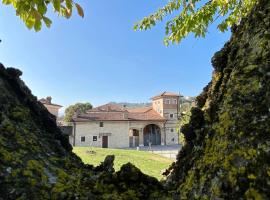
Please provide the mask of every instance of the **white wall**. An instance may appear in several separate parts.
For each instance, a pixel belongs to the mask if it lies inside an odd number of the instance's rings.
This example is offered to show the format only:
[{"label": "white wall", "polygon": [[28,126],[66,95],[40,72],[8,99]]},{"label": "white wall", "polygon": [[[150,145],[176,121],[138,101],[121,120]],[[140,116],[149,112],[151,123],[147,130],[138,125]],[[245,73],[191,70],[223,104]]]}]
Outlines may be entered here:
[{"label": "white wall", "polygon": [[[104,121],[103,123],[103,127],[100,127],[100,126],[99,122],[95,121],[91,122],[77,122],[76,125],[76,135],[75,146],[89,146],[102,147],[102,137],[98,137],[100,133],[111,133],[111,134],[108,138],[108,147],[111,148],[120,148],[129,147],[129,123],[124,121],[108,122]],[[85,142],[81,142],[81,137],[85,135]],[[97,136],[97,141],[93,141],[93,136]]]}]

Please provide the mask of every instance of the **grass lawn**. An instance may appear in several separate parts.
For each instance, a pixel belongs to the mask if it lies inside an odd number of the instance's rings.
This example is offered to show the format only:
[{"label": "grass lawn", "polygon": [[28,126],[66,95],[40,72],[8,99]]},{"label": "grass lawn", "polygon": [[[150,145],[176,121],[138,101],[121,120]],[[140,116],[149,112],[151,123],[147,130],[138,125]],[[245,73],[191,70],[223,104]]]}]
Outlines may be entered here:
[{"label": "grass lawn", "polygon": [[[133,164],[140,169],[144,173],[155,177],[160,180],[162,177],[161,173],[164,169],[168,168],[173,161],[169,159],[150,152],[132,150],[114,149],[108,149],[92,147],[74,147],[73,152],[77,154],[83,161],[84,163],[91,164],[95,166],[99,165],[104,159],[108,155],[115,155],[114,167],[117,172],[122,165],[129,162]],[[96,152],[95,154],[89,153],[90,150]]]}]

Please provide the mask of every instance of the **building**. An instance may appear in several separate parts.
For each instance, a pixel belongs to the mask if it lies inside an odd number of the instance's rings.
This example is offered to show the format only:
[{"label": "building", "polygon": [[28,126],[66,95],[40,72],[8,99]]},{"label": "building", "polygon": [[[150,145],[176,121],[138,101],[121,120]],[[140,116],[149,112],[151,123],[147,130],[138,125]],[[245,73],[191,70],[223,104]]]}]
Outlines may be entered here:
[{"label": "building", "polygon": [[38,101],[41,102],[47,109],[47,110],[57,118],[58,118],[59,109],[63,106],[56,104],[52,103],[52,97],[48,96],[50,97],[43,98]]},{"label": "building", "polygon": [[73,118],[73,133],[70,140],[73,146],[91,146],[107,148],[122,148],[153,145],[165,145],[178,144],[178,134],[176,130],[176,126],[178,118],[178,109],[179,95],[171,92],[164,92],[151,98],[152,102],[152,107],[136,108],[127,108],[124,106],[120,106],[116,104],[108,104],[93,108],[85,114],[76,114]]}]

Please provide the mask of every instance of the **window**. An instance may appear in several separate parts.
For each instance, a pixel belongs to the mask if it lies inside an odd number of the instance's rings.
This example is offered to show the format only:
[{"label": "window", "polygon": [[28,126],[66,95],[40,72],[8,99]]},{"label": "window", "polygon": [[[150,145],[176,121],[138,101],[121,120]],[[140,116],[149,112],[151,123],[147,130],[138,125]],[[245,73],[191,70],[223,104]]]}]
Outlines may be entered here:
[{"label": "window", "polygon": [[81,142],[85,142],[85,136],[81,136]]},{"label": "window", "polygon": [[171,119],[174,118],[174,114],[170,114],[170,117]]},{"label": "window", "polygon": [[176,104],[177,104],[177,99],[173,99],[173,103]]},{"label": "window", "polygon": [[102,127],[104,126],[103,122],[100,122],[99,126]]},{"label": "window", "polygon": [[165,102],[165,104],[170,104],[170,99],[166,99]]},{"label": "window", "polygon": [[160,104],[160,101],[158,101],[158,104]]},{"label": "window", "polygon": [[97,141],[97,136],[93,136],[93,141]]},{"label": "window", "polygon": [[172,127],[171,132],[174,132],[174,129]]}]

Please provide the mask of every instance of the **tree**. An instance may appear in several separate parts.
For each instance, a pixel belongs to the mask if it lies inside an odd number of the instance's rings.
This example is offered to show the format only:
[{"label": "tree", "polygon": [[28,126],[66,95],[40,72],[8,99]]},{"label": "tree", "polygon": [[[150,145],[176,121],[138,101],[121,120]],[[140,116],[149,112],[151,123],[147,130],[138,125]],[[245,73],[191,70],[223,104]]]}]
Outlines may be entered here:
[{"label": "tree", "polygon": [[26,26],[30,29],[34,28],[35,32],[40,30],[42,26],[42,22],[48,27],[50,27],[52,22],[48,17],[46,14],[47,14],[47,8],[51,5],[57,14],[66,18],[70,18],[74,7],[76,8],[79,15],[79,16],[84,17],[84,13],[82,7],[77,3],[76,3],[72,0],[20,0],[22,1],[14,0],[2,0],[2,3],[6,5],[12,5],[16,11],[16,15],[20,17],[24,22]]},{"label": "tree", "polygon": [[139,22],[135,24],[134,29],[137,30],[146,30],[150,29],[155,26],[157,22],[162,21],[166,16],[171,15],[178,11],[180,13],[167,22],[165,28],[166,32],[166,36],[164,39],[165,46],[171,43],[178,43],[189,34],[192,33],[197,37],[205,37],[209,25],[213,23],[217,18],[222,17],[223,21],[219,24],[217,28],[222,32],[226,31],[230,27],[234,24],[238,24],[242,18],[246,16],[251,10],[258,0],[210,0],[206,1],[200,0],[172,0],[162,8],[159,9],[154,13],[144,18]]},{"label": "tree", "polygon": [[192,103],[194,99],[192,97],[190,101],[186,100],[183,98],[181,98],[180,101],[179,114],[180,112],[180,119],[178,120],[177,127],[177,131],[179,135],[179,143],[183,145],[184,145],[186,141],[185,140],[183,133],[181,131],[181,127],[184,125],[189,123],[191,114],[191,108],[193,107]]},{"label": "tree", "polygon": [[89,103],[77,103],[74,105],[70,105],[67,109],[66,107],[64,121],[69,122],[70,122],[73,116],[76,112],[82,113],[86,113],[86,111],[92,108],[92,105]]}]

